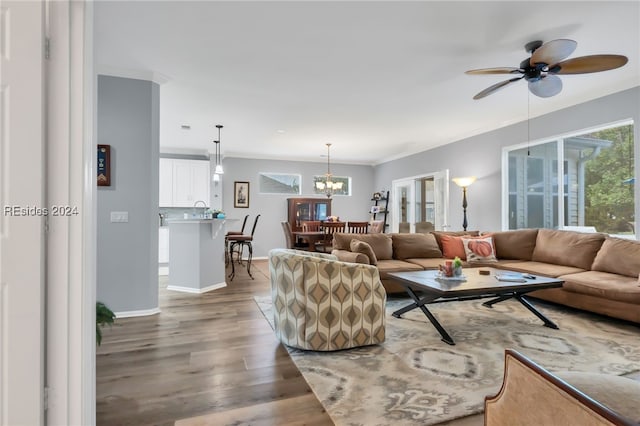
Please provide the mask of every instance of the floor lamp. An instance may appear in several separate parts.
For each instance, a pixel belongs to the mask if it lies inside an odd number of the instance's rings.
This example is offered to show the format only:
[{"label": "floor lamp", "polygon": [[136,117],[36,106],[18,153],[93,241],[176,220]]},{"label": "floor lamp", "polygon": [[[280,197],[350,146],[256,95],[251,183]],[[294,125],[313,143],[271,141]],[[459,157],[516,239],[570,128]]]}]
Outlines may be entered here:
[{"label": "floor lamp", "polygon": [[471,176],[469,177],[463,177],[453,178],[452,181],[462,188],[463,192],[463,201],[462,205],[463,209],[463,230],[466,231],[468,223],[467,222],[467,217],[466,213],[467,209],[467,197],[466,199],[467,187],[476,181],[476,176]]}]

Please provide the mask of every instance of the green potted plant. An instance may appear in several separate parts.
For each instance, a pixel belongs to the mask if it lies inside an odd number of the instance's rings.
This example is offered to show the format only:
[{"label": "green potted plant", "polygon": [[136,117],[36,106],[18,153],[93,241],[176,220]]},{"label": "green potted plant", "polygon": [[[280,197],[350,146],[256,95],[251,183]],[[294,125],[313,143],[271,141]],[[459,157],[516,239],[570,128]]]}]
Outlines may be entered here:
[{"label": "green potted plant", "polygon": [[96,340],[98,345],[101,345],[102,335],[101,328],[107,324],[111,326],[114,322],[116,317],[114,313],[102,302],[96,302]]},{"label": "green potted plant", "polygon": [[457,256],[456,256],[453,261],[453,275],[456,276],[461,276],[462,274],[462,260]]}]

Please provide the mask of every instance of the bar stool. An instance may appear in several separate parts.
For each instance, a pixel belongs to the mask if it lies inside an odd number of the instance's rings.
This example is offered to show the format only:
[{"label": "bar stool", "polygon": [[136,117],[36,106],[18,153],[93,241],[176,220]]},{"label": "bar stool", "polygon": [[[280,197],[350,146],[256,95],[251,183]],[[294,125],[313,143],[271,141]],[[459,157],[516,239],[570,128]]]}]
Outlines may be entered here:
[{"label": "bar stool", "polygon": [[252,243],[257,224],[260,214],[258,214],[255,218],[251,233],[250,235],[231,235],[228,237],[229,243],[229,251],[232,270],[231,274],[229,274],[230,281],[232,281],[235,275],[235,268],[232,256],[233,256],[234,248],[238,246],[237,252],[238,254],[238,263],[241,264],[242,256],[245,245],[248,249],[247,271],[252,280],[254,279],[250,271],[253,251],[252,247]]},{"label": "bar stool", "polygon": [[225,265],[226,267],[229,263],[230,258],[229,245],[229,236],[234,235],[242,235],[244,232],[249,215],[247,214],[244,218],[241,229],[240,231],[229,231],[225,234],[225,238],[224,242],[225,246]]}]

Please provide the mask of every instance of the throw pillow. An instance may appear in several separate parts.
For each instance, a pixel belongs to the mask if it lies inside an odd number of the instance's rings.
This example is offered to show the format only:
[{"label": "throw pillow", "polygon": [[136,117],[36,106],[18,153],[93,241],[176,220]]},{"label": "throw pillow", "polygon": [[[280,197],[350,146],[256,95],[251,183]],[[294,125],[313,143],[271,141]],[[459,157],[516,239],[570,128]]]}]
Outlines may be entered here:
[{"label": "throw pillow", "polygon": [[442,247],[443,256],[448,259],[452,259],[456,257],[456,256],[463,260],[466,260],[466,255],[462,241],[462,237],[449,235],[441,235],[440,239]]},{"label": "throw pillow", "polygon": [[490,237],[478,238],[462,238],[462,241],[466,256],[466,258],[469,263],[478,262],[497,262],[497,259],[495,255],[495,249],[493,243],[493,238],[489,236]]},{"label": "throw pillow", "polygon": [[373,265],[377,265],[377,259],[375,254],[371,246],[367,243],[363,241],[355,239],[352,239],[350,243],[350,249],[352,252],[361,253],[365,255],[369,258],[369,264]]}]

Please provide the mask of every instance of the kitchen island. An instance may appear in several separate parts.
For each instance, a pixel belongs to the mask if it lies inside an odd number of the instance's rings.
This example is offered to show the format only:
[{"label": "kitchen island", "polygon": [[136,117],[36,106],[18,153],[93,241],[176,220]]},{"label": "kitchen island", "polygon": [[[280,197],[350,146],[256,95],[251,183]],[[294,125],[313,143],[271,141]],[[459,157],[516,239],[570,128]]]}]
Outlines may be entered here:
[{"label": "kitchen island", "polygon": [[200,294],[226,286],[225,275],[224,242],[227,226],[238,221],[236,219],[187,219],[183,220],[169,220],[170,231],[169,280],[168,290],[196,293]]}]

